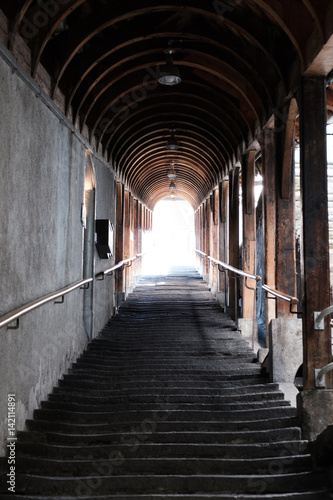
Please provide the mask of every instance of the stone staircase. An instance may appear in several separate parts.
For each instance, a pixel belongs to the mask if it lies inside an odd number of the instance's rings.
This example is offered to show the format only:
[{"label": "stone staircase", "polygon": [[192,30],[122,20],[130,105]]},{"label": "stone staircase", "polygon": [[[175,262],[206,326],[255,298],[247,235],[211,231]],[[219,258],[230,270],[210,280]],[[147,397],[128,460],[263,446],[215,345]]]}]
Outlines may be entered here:
[{"label": "stone staircase", "polygon": [[262,499],[322,500],[330,498],[328,478],[320,472],[312,472],[312,461],[297,424],[296,410],[287,402],[276,384],[267,383],[261,367],[256,361],[253,352],[235,329],[233,321],[226,315],[211,296],[204,282],[194,272],[183,276],[167,276],[142,279],[139,285],[120,309],[119,315],[111,320],[73,366],[27,424],[27,431],[20,433],[16,453],[16,493],[6,493],[5,478],[2,484],[2,499],[72,499],[76,498],[100,500],[201,500]]}]

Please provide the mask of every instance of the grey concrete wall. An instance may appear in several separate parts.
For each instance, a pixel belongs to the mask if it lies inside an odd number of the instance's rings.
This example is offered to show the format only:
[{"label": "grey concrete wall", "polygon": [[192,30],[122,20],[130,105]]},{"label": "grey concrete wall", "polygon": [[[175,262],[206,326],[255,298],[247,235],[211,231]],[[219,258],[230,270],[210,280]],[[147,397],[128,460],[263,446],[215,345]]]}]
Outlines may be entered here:
[{"label": "grey concrete wall", "polygon": [[[96,175],[96,219],[107,219],[111,220],[115,229],[116,226],[115,221],[116,199],[115,180],[114,176],[109,167],[95,158],[94,163]],[[114,288],[115,276],[107,276],[104,281],[96,281],[94,285],[94,329],[95,335],[101,330],[113,313],[114,301]],[[96,274],[111,267],[115,264],[114,254],[111,259],[100,259],[97,251],[95,247],[95,266]]]},{"label": "grey concrete wall", "polygon": [[[84,232],[81,222],[81,205],[84,199],[84,168],[86,155],[84,146],[77,139],[4,63],[0,59],[0,208],[0,316],[30,301],[57,290],[83,278],[83,241]],[[0,455],[4,452],[7,435],[7,393],[16,394],[16,430],[24,429],[25,419],[32,416],[33,411],[46,396],[86,345],[87,337],[83,320],[83,290],[78,290],[66,296],[64,305],[49,304],[21,318],[19,330],[0,329],[0,380]],[[102,163],[96,166],[99,191],[97,195],[97,211],[100,216],[112,217],[114,213],[113,200],[113,174]],[[96,321],[96,328],[100,327],[110,315],[110,288],[106,291],[101,288],[95,290],[100,319]],[[112,208],[105,208],[109,202]]]},{"label": "grey concrete wall", "polygon": [[270,347],[269,357],[270,361],[270,376],[271,382],[284,382],[294,384],[296,374],[303,361],[302,330],[302,320],[295,318],[280,318],[278,319],[272,319],[270,325],[270,339],[269,343]]}]

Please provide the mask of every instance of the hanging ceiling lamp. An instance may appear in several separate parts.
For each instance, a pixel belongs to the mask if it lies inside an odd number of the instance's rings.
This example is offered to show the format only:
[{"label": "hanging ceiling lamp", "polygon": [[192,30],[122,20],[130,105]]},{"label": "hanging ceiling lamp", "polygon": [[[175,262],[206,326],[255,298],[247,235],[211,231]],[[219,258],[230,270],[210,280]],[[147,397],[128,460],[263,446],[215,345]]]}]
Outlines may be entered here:
[{"label": "hanging ceiling lamp", "polygon": [[168,172],[167,176],[171,181],[175,179],[177,177],[176,173],[174,169],[174,163],[172,163],[170,164],[171,168]]},{"label": "hanging ceiling lamp", "polygon": [[173,59],[172,55],[176,52],[172,49],[165,49],[166,59],[166,64],[161,71],[161,75],[158,81],[163,85],[171,86],[179,84],[181,80],[180,74],[178,69],[173,63]]},{"label": "hanging ceiling lamp", "polygon": [[166,147],[167,150],[178,150],[179,148],[179,142],[176,140],[175,135],[175,130],[170,130],[170,137],[167,142]]},{"label": "hanging ceiling lamp", "polygon": [[169,190],[173,190],[172,191],[176,189],[176,188],[175,184],[173,180],[171,180],[169,188]]}]

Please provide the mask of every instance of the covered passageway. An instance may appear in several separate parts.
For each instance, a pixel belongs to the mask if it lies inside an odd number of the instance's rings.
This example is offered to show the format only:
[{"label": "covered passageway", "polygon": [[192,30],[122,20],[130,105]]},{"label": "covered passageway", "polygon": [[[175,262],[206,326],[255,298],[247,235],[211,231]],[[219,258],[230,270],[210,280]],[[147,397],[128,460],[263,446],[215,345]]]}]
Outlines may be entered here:
[{"label": "covered passageway", "polygon": [[[304,438],[314,442],[332,423],[333,398],[330,254],[330,166],[327,161],[327,127],[333,115],[333,7],[332,0],[148,0],[143,2],[94,0],[0,0],[0,169],[0,247],[1,277],[0,286],[1,412],[0,437],[4,456],[8,435],[8,395],[15,394],[15,432],[25,429],[26,422],[89,343],[95,340],[111,318],[116,319],[143,274],[162,273],[161,247],[174,264],[194,266],[207,284],[211,296],[262,360],[270,383],[279,383],[297,403],[299,422]],[[164,225],[168,226],[174,206],[182,207],[167,238],[156,224],[161,206],[168,204]]]}]

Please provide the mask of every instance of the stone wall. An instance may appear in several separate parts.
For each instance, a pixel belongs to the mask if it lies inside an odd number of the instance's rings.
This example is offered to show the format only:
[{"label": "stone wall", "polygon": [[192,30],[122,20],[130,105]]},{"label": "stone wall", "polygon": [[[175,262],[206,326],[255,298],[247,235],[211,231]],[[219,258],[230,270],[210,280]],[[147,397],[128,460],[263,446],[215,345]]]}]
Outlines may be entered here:
[{"label": "stone wall", "polygon": [[[0,221],[0,316],[27,303],[82,279],[84,274],[84,231],[81,221],[81,208],[85,198],[85,176],[86,146],[55,115],[0,58],[0,107],[1,111],[0,130],[0,166],[1,172],[0,195],[1,216]],[[22,317],[18,330],[0,329],[1,364],[0,369],[0,453],[4,452],[7,433],[7,394],[16,394],[16,430],[23,430],[25,420],[32,417],[33,411],[46,396],[86,345],[88,338],[84,322],[84,292],[79,289],[65,297],[64,305],[50,303]],[[102,160],[93,158],[96,176],[96,215],[114,220],[114,175]],[[94,295],[96,313],[93,319],[95,331],[101,328],[110,316],[112,309],[112,281],[106,281],[95,284]],[[96,270],[111,265],[110,261],[100,261],[96,256]]]}]

